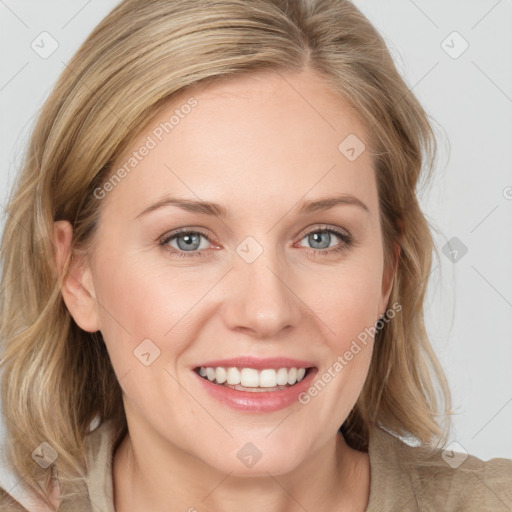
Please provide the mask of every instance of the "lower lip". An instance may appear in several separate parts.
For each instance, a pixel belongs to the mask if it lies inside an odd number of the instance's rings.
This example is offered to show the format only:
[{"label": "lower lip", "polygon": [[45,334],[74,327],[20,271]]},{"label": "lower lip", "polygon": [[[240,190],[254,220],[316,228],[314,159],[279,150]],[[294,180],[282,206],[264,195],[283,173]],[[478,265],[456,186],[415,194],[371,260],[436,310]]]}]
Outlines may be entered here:
[{"label": "lower lip", "polygon": [[313,379],[317,372],[317,368],[312,368],[302,380],[294,385],[278,391],[262,392],[249,392],[231,389],[231,388],[212,383],[195,372],[193,372],[208,392],[215,398],[221,402],[235,409],[260,413],[277,411],[285,408],[299,401],[298,397],[310,387]]}]

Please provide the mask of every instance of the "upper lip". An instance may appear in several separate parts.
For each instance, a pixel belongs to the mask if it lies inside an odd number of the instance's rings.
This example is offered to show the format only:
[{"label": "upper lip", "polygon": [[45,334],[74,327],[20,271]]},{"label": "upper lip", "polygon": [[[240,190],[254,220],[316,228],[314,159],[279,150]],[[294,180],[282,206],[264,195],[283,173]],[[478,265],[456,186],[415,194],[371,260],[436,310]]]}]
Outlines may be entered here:
[{"label": "upper lip", "polygon": [[195,369],[202,367],[228,367],[251,368],[260,370],[265,369],[294,368],[307,368],[315,366],[314,362],[285,357],[261,358],[257,358],[249,356],[240,356],[234,358],[218,360],[214,360],[202,363],[193,367]]}]

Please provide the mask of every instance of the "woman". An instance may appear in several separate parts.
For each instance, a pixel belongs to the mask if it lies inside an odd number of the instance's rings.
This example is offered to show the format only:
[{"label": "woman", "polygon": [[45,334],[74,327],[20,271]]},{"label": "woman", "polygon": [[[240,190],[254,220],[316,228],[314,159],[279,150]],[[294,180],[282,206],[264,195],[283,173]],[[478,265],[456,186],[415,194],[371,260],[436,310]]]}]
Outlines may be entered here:
[{"label": "woman", "polygon": [[[101,22],[69,63],[41,113],[11,202],[2,242],[2,397],[11,465],[34,498],[21,503],[5,490],[0,495],[5,510],[212,510],[494,510],[511,505],[512,461],[497,458],[487,462],[442,451],[448,435],[450,401],[447,383],[424,329],[422,307],[434,244],[414,191],[422,172],[431,169],[436,144],[426,115],[399,75],[383,41],[365,17],[348,1],[219,0],[211,1],[125,0]],[[8,286],[20,274],[18,286]]]}]

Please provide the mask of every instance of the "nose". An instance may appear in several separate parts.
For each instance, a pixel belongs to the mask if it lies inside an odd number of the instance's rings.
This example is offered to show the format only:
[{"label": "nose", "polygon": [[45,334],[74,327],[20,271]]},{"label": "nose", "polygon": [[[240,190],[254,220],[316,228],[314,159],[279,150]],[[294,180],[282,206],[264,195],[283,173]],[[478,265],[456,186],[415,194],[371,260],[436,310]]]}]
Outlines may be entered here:
[{"label": "nose", "polygon": [[249,263],[240,258],[236,260],[234,267],[230,273],[230,280],[227,284],[227,296],[224,306],[224,320],[228,328],[240,332],[245,332],[259,339],[277,337],[281,331],[288,330],[297,325],[302,317],[301,300],[294,291],[292,273],[287,271],[285,263],[279,260],[275,252],[267,249],[255,261]]}]

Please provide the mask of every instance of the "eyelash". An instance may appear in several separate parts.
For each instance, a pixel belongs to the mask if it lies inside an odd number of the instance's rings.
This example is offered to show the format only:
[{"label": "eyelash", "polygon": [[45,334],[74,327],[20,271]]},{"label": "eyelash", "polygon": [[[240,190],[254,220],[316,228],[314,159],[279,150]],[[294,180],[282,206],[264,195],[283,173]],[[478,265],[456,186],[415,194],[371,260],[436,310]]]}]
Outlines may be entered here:
[{"label": "eyelash", "polygon": [[[314,257],[321,256],[327,256],[344,252],[351,248],[354,244],[352,236],[333,228],[322,227],[314,229],[305,233],[300,237],[299,241],[311,234],[325,232],[333,233],[342,240],[342,244],[326,249],[309,249],[309,251]],[[163,247],[170,255],[180,257],[204,257],[206,250],[194,251],[185,251],[177,250],[167,245],[170,241],[176,238],[180,235],[187,234],[197,234],[201,235],[211,242],[209,236],[204,232],[199,229],[192,230],[187,228],[183,228],[170,234],[159,240],[159,245]]]}]

